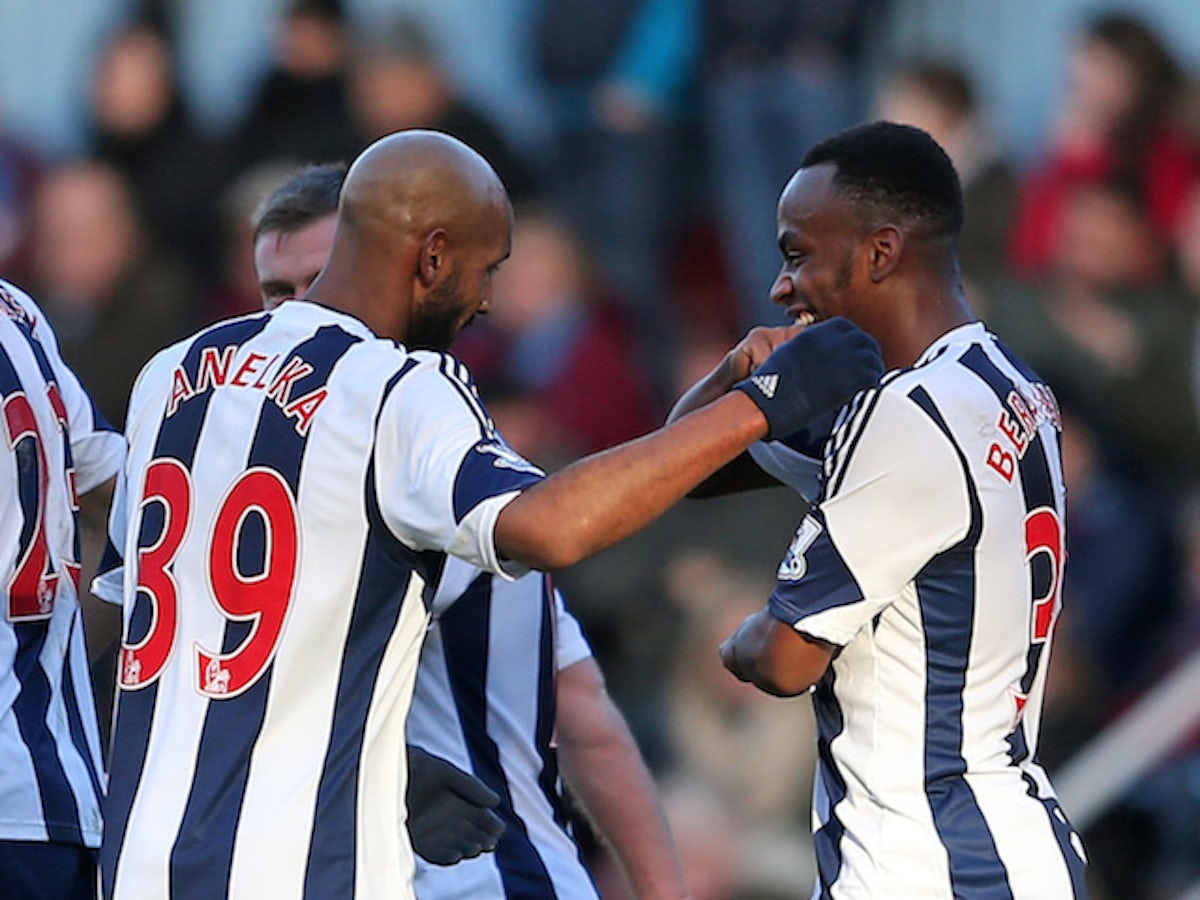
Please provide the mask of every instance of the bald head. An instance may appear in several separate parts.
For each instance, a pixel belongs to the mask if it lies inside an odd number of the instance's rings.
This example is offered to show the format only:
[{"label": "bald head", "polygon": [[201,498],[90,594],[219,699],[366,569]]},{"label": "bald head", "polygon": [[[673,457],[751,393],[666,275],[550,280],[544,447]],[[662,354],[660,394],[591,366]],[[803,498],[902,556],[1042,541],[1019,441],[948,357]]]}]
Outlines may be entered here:
[{"label": "bald head", "polygon": [[355,161],[349,172],[342,192],[340,213],[343,224],[369,234],[381,230],[392,235],[397,231],[420,235],[440,226],[452,233],[477,225],[480,213],[489,208],[507,211],[509,202],[504,186],[489,163],[478,153],[460,141],[443,133],[410,129],[387,136],[370,145]]},{"label": "bald head", "polygon": [[[490,302],[490,274],[508,254],[513,214],[506,190],[490,164],[480,154],[451,136],[433,131],[411,130],[394,133],[373,143],[353,162],[342,189],[335,241],[327,268],[308,293],[316,300],[359,316],[379,334],[409,343],[414,322],[433,302],[455,331]],[[450,308],[460,306],[464,312],[461,323]]]}]

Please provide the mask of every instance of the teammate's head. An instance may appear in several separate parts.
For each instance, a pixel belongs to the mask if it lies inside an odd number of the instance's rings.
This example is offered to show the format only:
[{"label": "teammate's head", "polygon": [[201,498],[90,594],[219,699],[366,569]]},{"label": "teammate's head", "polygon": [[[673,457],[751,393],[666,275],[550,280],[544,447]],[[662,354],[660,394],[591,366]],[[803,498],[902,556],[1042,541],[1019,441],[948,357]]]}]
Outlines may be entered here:
[{"label": "teammate's head", "polygon": [[271,310],[284,300],[303,295],[326,263],[332,248],[338,202],[347,171],[345,163],[330,163],[306,168],[277,187],[259,206],[252,217],[254,233],[254,263],[264,307]]},{"label": "teammate's head", "polygon": [[783,191],[777,213],[779,245],[785,261],[772,289],[772,300],[798,319],[846,316],[880,340],[891,365],[911,363],[910,350],[923,348],[944,329],[970,317],[960,290],[955,248],[963,217],[962,190],[950,159],[928,134],[914,127],[880,121],[848,129],[813,147]]},{"label": "teammate's head", "polygon": [[802,170],[828,163],[834,167],[833,183],[838,196],[850,202],[866,225],[891,221],[934,238],[954,239],[962,228],[963,202],[959,178],[948,155],[926,132],[916,127],[884,121],[877,121],[844,131],[814,146],[800,163]]},{"label": "teammate's head", "polygon": [[476,313],[486,313],[491,300],[491,276],[510,252],[513,213],[506,191],[492,167],[478,153],[446,134],[412,129],[390,135],[369,146],[352,165],[343,186],[332,253],[327,266],[309,291],[310,296],[361,317],[376,333],[415,346],[445,348]]}]

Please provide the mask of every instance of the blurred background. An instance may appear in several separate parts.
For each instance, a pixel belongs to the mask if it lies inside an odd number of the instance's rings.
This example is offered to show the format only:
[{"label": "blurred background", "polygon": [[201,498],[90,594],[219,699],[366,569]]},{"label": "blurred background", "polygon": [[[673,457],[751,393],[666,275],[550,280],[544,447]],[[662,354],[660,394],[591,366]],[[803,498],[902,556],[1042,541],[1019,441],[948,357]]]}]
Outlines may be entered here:
[{"label": "blurred background", "polygon": [[[202,324],[258,307],[247,218],[261,197],[300,164],[350,158],[376,137],[406,127],[438,128],[468,141],[494,163],[518,206],[513,255],[498,278],[494,315],[465,333],[456,349],[471,366],[504,433],[528,456],[549,469],[657,426],[673,400],[752,325],[780,321],[766,294],[778,268],[773,226],[776,196],[808,146],[832,131],[878,116],[923,126],[949,151],[964,182],[969,213],[961,247],[967,288],[980,315],[1053,385],[1064,408],[1070,554],[1040,751],[1087,840],[1095,898],[1200,898],[1200,675],[1200,428],[1197,424],[1197,317],[1200,295],[1200,25],[1194,0],[1145,0],[1116,5],[1074,0],[479,0],[4,0],[0,5],[0,274],[34,293],[57,328],[64,352],[111,421],[120,425],[133,376],[155,350]],[[780,488],[736,498],[685,502],[643,534],[558,578],[657,777],[697,898],[805,897],[813,875],[807,817],[815,740],[807,701],[770,699],[724,675],[714,648],[744,615],[763,604],[803,505]],[[600,847],[587,843],[607,898],[623,896]]]}]

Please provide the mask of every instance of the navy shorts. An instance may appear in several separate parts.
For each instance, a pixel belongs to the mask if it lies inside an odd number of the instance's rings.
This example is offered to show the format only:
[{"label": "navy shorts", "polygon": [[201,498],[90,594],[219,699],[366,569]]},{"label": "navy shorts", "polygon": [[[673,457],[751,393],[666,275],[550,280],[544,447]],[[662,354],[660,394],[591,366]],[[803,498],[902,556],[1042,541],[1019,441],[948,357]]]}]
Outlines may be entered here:
[{"label": "navy shorts", "polygon": [[96,863],[97,851],[74,845],[58,843],[0,840],[0,892],[6,900],[96,900]]}]

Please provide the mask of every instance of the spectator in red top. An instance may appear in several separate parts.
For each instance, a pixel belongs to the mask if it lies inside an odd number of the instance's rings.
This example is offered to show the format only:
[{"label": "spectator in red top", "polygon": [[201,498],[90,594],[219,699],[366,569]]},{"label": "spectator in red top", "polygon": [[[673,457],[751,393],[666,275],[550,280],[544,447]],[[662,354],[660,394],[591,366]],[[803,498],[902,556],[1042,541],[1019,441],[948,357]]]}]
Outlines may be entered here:
[{"label": "spectator in red top", "polygon": [[1157,33],[1133,15],[1113,12],[1093,20],[1081,32],[1070,57],[1067,98],[1058,114],[1047,154],[1025,178],[1009,250],[1015,273],[1028,279],[1047,273],[1057,243],[1065,199],[1080,184],[1126,179],[1139,182],[1151,223],[1164,240],[1173,244],[1189,190],[1200,176],[1200,155],[1172,119],[1183,83],[1182,72]]}]

